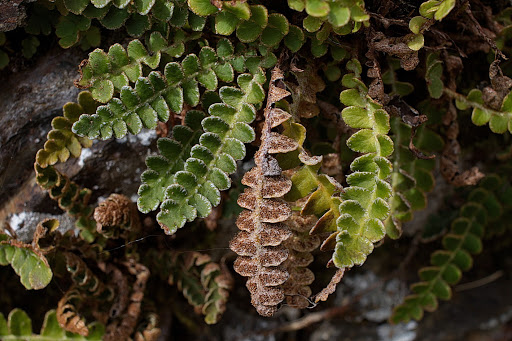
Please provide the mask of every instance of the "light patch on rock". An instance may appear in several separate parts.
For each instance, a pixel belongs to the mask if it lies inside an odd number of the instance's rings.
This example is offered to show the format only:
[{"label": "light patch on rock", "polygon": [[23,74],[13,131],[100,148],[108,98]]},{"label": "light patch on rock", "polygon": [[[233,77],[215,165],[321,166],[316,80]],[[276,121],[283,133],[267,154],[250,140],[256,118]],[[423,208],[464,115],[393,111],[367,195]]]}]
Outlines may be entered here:
[{"label": "light patch on rock", "polygon": [[57,219],[60,223],[58,230],[62,233],[75,228],[74,224],[75,220],[66,214],[60,215],[56,215],[34,212],[21,212],[10,216],[9,224],[16,233],[18,240],[27,243],[31,242],[37,226],[43,219]]},{"label": "light patch on rock", "polygon": [[345,297],[352,297],[356,295],[362,294],[361,298],[357,303],[357,308],[361,313],[361,317],[370,321],[380,323],[388,320],[396,303],[401,302],[407,292],[407,288],[406,283],[396,278],[385,282],[380,286],[374,287],[381,279],[374,272],[368,271],[366,272],[345,276],[341,285],[338,291],[337,298],[340,302]]},{"label": "light patch on rock", "polygon": [[78,163],[79,167],[84,167],[85,161],[86,159],[90,158],[93,154],[93,152],[88,148],[84,148],[83,150],[82,148],[81,154],[78,160]]},{"label": "light patch on rock", "polygon": [[411,322],[392,325],[387,323],[377,327],[377,333],[379,337],[379,340],[386,341],[411,341],[415,340],[417,335],[416,330],[418,325],[416,321],[409,321]]},{"label": "light patch on rock", "polygon": [[140,144],[144,146],[149,146],[152,142],[154,140],[157,138],[156,131],[152,129],[142,129],[141,132],[136,135],[127,134],[125,137],[120,139],[116,139],[116,142],[122,144],[128,142],[132,144]]}]

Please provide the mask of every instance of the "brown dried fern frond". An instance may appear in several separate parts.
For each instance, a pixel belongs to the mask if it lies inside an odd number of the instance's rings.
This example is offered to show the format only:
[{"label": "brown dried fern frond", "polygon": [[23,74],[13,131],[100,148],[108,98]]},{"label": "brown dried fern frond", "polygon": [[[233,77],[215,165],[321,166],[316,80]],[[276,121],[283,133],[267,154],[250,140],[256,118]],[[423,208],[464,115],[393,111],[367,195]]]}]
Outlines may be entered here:
[{"label": "brown dried fern frond", "polygon": [[249,278],[246,285],[251,294],[251,302],[259,314],[265,316],[272,316],[277,310],[277,306],[286,298],[282,285],[289,279],[289,273],[283,265],[289,255],[288,249],[280,244],[291,236],[291,232],[284,223],[291,215],[291,209],[288,203],[281,199],[291,188],[291,181],[283,175],[277,160],[270,154],[285,153],[295,150],[299,145],[294,140],[271,130],[288,119],[290,115],[281,109],[275,108],[275,104],[291,94],[285,88],[283,80],[284,76],[279,67],[275,67],[270,82],[267,103],[264,113],[265,120],[262,131],[260,148],[255,156],[256,166],[244,175],[242,183],[249,187],[239,196],[238,204],[245,209],[239,216],[237,220],[237,226],[241,230],[230,243],[230,248],[240,256],[236,260],[234,266],[235,271],[241,275]]},{"label": "brown dried fern frond", "polygon": [[67,331],[84,336],[88,336],[89,330],[86,324],[85,318],[81,316],[78,310],[82,303],[83,299],[83,295],[78,289],[76,285],[73,285],[58,302],[56,313],[57,320],[60,326]]},{"label": "brown dried fern frond", "polygon": [[309,298],[312,292],[309,286],[315,279],[314,273],[306,267],[312,263],[314,259],[311,252],[319,247],[322,239],[317,235],[310,235],[309,232],[315,224],[318,219],[314,216],[301,216],[299,212],[294,212],[286,223],[288,227],[292,232],[291,236],[283,243],[289,249],[289,258],[283,263],[290,275],[290,276],[283,286],[285,292],[287,304],[292,307],[302,309],[308,307],[310,302]]},{"label": "brown dried fern frond", "polygon": [[93,216],[97,224],[97,231],[109,237],[115,236],[117,237],[122,230],[136,230],[140,228],[140,222],[137,211],[136,205],[126,196],[119,194],[111,194],[107,199],[99,204],[94,211],[94,215]]},{"label": "brown dried fern frond", "polygon": [[114,321],[107,325],[104,340],[109,341],[128,340],[137,327],[137,322],[141,313],[141,306],[146,286],[150,273],[147,267],[131,259],[123,263],[123,264],[131,275],[135,276],[135,281],[131,285],[131,291],[128,297],[128,305]]}]

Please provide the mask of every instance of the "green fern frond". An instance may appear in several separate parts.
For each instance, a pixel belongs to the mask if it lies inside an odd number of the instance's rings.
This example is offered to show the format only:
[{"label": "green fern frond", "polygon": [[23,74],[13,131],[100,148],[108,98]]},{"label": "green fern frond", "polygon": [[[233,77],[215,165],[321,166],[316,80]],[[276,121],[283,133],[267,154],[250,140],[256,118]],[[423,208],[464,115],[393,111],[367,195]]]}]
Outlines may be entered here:
[{"label": "green fern frond", "polygon": [[347,69],[354,72],[345,75],[342,82],[344,86],[351,88],[341,92],[340,97],[341,102],[347,106],[342,112],[343,119],[349,127],[360,129],[347,140],[348,147],[354,151],[363,154],[354,160],[350,167],[353,173],[346,177],[350,187],[345,188],[341,196],[343,201],[339,206],[340,216],[337,220],[336,244],[332,262],[339,268],[347,268],[364,263],[368,254],[373,251],[373,244],[385,237],[385,229],[383,222],[391,211],[387,202],[392,192],[390,184],[386,181],[392,170],[392,165],[387,158],[393,153],[393,142],[387,135],[390,128],[389,116],[382,106],[370,98],[366,87],[359,78],[362,69],[360,64],[356,59],[347,63]]},{"label": "green fern frond", "polygon": [[[391,184],[393,192],[389,202],[391,213],[384,223],[387,235],[391,238],[395,239],[400,237],[401,233],[401,223],[412,219],[413,211],[424,209],[427,205],[427,199],[426,194],[434,188],[434,178],[432,173],[436,165],[435,159],[420,159],[411,152],[409,148],[410,139],[412,132],[410,127],[402,122],[400,118],[393,118],[391,121],[392,138],[395,145],[395,149],[391,158],[393,163],[393,171],[391,174]],[[415,146],[420,150],[424,152],[430,152],[442,150],[444,142],[440,136],[424,125],[416,130],[416,134],[413,141]]]},{"label": "green fern frond", "polygon": [[184,169],[185,162],[189,156],[192,146],[196,145],[200,137],[203,132],[201,122],[205,115],[202,111],[192,110],[187,112],[185,119],[185,125],[177,125],[173,127],[172,138],[160,138],[157,142],[157,146],[159,151],[159,155],[146,157],[146,163],[148,170],[144,171],[141,176],[141,185],[138,191],[139,196],[137,203],[139,210],[144,213],[156,210],[165,197],[165,192],[167,187],[174,183],[174,174]]},{"label": "green fern frond", "polygon": [[80,340],[99,341],[103,339],[105,328],[102,324],[95,322],[89,325],[90,334],[86,337],[65,331],[58,323],[55,310],[48,311],[45,315],[42,327],[39,335],[33,334],[32,327],[32,322],[29,316],[22,309],[14,309],[9,313],[7,321],[2,313],[0,313],[0,339],[5,341],[14,340],[38,341],[51,340]]},{"label": "green fern frond", "polygon": [[4,234],[0,233],[0,265],[6,265],[10,264],[19,277],[21,282],[26,289],[31,290],[41,289],[47,286],[51,280],[53,275],[47,260],[43,253],[39,249],[10,238],[10,237]]},{"label": "green fern frond", "polygon": [[508,131],[512,133],[512,90],[502,99],[502,101],[497,108],[491,108],[489,104],[484,102],[484,99],[482,91],[478,89],[472,89],[466,97],[453,91],[445,88],[444,92],[449,96],[456,100],[456,105],[459,110],[465,110],[469,108],[473,108],[471,119],[475,125],[480,126],[488,124],[491,131],[498,134],[502,134]]},{"label": "green fern frond", "polygon": [[[160,32],[151,32],[148,43],[150,53],[139,40],[134,40],[129,43],[126,50],[119,44],[112,45],[107,53],[100,49],[95,50],[89,54],[89,59],[82,63],[80,69],[81,77],[75,83],[78,87],[90,89],[94,98],[103,103],[110,101],[114,95],[120,92],[124,86],[133,85],[143,76],[143,64],[154,70],[159,66],[162,53],[169,54],[176,57],[176,46],[170,45]],[[201,66],[208,70],[196,70],[198,79],[207,82],[206,78],[211,77],[210,82],[216,82],[209,73],[209,68],[213,69],[217,78],[225,82],[232,82],[234,75],[233,67],[239,72],[245,71],[245,65],[240,66],[239,55],[235,53],[233,45],[227,39],[220,39],[217,45],[214,57],[210,48],[205,48],[199,54]],[[209,90],[216,90],[210,86]],[[183,36],[180,40],[186,40]],[[202,77],[201,72],[205,73]]]},{"label": "green fern frond", "polygon": [[[315,215],[319,218],[312,230],[310,233],[337,232],[336,221],[339,216],[338,208],[341,202],[339,194],[342,190],[342,186],[334,179],[327,175],[319,173],[322,161],[322,157],[309,157],[302,145],[306,137],[306,129],[299,123],[291,122],[293,118],[288,121],[283,123],[284,129],[283,134],[294,139],[298,142],[298,161],[304,164],[291,176],[292,188],[285,196],[285,200],[292,202],[307,197],[307,199],[301,209],[301,215]],[[285,155],[279,159],[281,164],[289,162],[290,156]]]},{"label": "green fern frond", "polygon": [[438,299],[449,300],[452,296],[451,287],[460,281],[463,271],[468,271],[472,266],[473,262],[472,255],[480,253],[482,249],[482,239],[486,225],[500,217],[503,213],[502,204],[498,198],[504,193],[509,196],[506,200],[510,204],[510,193],[509,184],[504,184],[502,180],[496,176],[489,176],[481,181],[480,186],[472,191],[468,198],[468,202],[460,208],[459,215],[452,223],[450,232],[444,236],[442,241],[444,249],[436,251],[432,254],[430,260],[431,266],[425,267],[419,270],[420,282],[410,285],[414,294],[407,296],[402,304],[396,307],[390,319],[393,323],[406,322],[411,319],[420,320],[423,316],[423,310],[431,312],[438,308]]},{"label": "green fern frond", "polygon": [[[139,77],[134,87],[122,86],[119,98],[113,98],[105,105],[99,107],[94,115],[82,115],[79,120],[73,126],[73,131],[80,135],[95,138],[108,139],[114,135],[118,138],[124,137],[128,131],[136,135],[143,127],[150,128],[155,128],[158,120],[164,122],[168,120],[171,111],[180,113],[185,102],[193,107],[198,106],[200,97],[199,84],[207,90],[213,90],[217,89],[219,79],[228,83],[233,80],[234,73],[229,62],[222,62],[214,49],[207,47],[203,47],[198,55],[192,54],[185,57],[181,63],[171,62],[166,65],[164,75],[159,72],[153,71],[146,77]],[[102,61],[106,71],[108,68],[108,59],[103,57]],[[231,45],[222,46],[222,52],[226,49],[230,50]]]},{"label": "green fern frond", "polygon": [[261,70],[255,74],[242,74],[237,79],[239,88],[224,86],[219,90],[220,102],[210,105],[208,109],[210,116],[206,117],[201,123],[205,132],[199,139],[199,143],[191,149],[190,156],[186,161],[183,170],[174,174],[174,183],[166,188],[165,199],[156,218],[167,234],[173,234],[188,221],[192,221],[197,217],[205,217],[210,213],[212,208],[220,204],[220,191],[230,189],[231,181],[228,176],[236,171],[236,161],[245,158],[245,144],[254,140],[255,136],[254,130],[248,125],[255,119],[256,111],[254,106],[259,104],[264,100],[265,96],[262,86],[266,78]]},{"label": "green fern frond", "polygon": [[161,51],[168,44],[159,32],[153,32],[150,37],[150,41],[154,42],[150,46],[150,54],[146,49],[142,43],[138,40],[131,41],[125,50],[120,44],[111,45],[107,54],[102,49],[97,49],[90,53],[88,59],[80,65],[79,70],[81,77],[74,83],[81,88],[89,88],[94,98],[103,103],[107,102],[111,99],[115,92],[120,92],[122,87],[136,82],[142,75],[142,63],[153,69],[157,68],[160,62],[161,55]]},{"label": "green fern frond", "polygon": [[294,201],[308,196],[307,200],[301,210],[301,215],[315,215],[319,218],[312,230],[311,233],[333,232],[337,231],[336,225],[336,221],[339,216],[338,208],[341,203],[341,199],[338,195],[342,190],[341,185],[331,177],[327,175],[318,173],[321,165],[321,158],[318,158],[309,164],[305,164],[291,176],[292,184],[292,188],[285,198],[288,201]]},{"label": "green fern frond", "polygon": [[93,114],[96,110],[98,103],[93,100],[91,93],[84,91],[79,94],[77,103],[69,102],[63,106],[63,116],[56,117],[52,121],[52,129],[47,136],[47,140],[44,145],[43,149],[39,150],[36,155],[36,163],[40,166],[44,168],[50,165],[54,165],[58,162],[65,162],[71,156],[76,158],[80,156],[82,148],[88,148],[92,146],[92,141],[85,137],[80,137],[73,133],[71,129],[73,124],[78,120],[81,114]]}]

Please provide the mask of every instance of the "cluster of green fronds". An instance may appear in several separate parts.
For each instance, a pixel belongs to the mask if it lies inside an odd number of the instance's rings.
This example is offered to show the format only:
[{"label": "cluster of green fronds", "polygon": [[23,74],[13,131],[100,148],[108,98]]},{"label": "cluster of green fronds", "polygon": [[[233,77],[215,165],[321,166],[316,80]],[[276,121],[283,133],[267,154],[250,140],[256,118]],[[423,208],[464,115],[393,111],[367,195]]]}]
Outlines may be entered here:
[{"label": "cluster of green fronds", "polygon": [[[402,231],[401,226],[402,222],[410,221],[413,216],[413,211],[421,210],[427,207],[427,198],[426,194],[432,190],[435,186],[434,177],[432,173],[436,165],[435,159],[431,157],[424,157],[420,158],[409,149],[409,145],[411,141],[412,128],[403,122],[398,118],[391,119],[391,127],[392,137],[395,147],[391,160],[393,164],[393,169],[390,180],[393,193],[389,201],[391,212],[390,216],[385,220],[386,233],[389,237],[394,239],[400,237]],[[429,153],[441,150],[444,143],[441,137],[426,126],[421,126],[415,133],[414,139],[412,139],[414,146],[420,150],[419,154],[423,152]]]},{"label": "cluster of green fronds", "polygon": [[362,154],[351,163],[350,168],[352,172],[346,179],[349,187],[345,188],[341,196],[342,202],[339,207],[340,216],[337,220],[336,246],[333,257],[334,264],[340,268],[344,268],[362,264],[373,250],[373,244],[385,237],[385,228],[383,222],[388,216],[390,212],[388,201],[392,193],[392,188],[386,180],[392,171],[392,165],[388,159],[393,152],[393,142],[387,134],[390,128],[389,115],[382,107],[368,95],[368,89],[360,79],[362,69],[359,61],[353,59],[347,63],[347,69],[353,72],[348,73],[343,77],[342,84],[349,89],[342,91],[340,95],[340,101],[347,107],[342,110],[342,118],[349,127],[360,129],[347,140],[347,144],[350,149]]},{"label": "cluster of green fronds", "polygon": [[[169,118],[171,112],[180,113],[185,104],[195,107],[199,104],[200,98],[199,85],[207,90],[216,90],[218,86],[218,81],[232,82],[234,78],[234,71],[229,61],[222,62],[222,56],[233,54],[233,47],[226,40],[218,45],[221,58],[213,48],[203,47],[198,55],[192,54],[185,57],[181,63],[171,62],[164,66],[164,74],[154,71],[146,77],[139,77],[133,87],[125,86],[121,88],[119,98],[115,97],[111,99],[114,88],[113,83],[108,80],[100,81],[98,87],[102,94],[95,97],[108,101],[107,105],[98,107],[95,115],[82,115],[77,123],[73,125],[73,130],[80,135],[95,138],[107,139],[114,135],[118,138],[124,137],[128,131],[136,135],[143,128],[155,128],[158,121],[166,122]],[[94,69],[103,69],[107,74],[110,65],[108,57],[99,53],[92,55],[91,63]],[[240,87],[249,91],[252,86],[251,75],[245,74],[237,78]],[[261,71],[255,70],[255,76],[262,84]],[[218,90],[220,95],[229,90],[224,87]],[[249,101],[253,100],[254,94],[249,93]]]},{"label": "cluster of green fronds", "polygon": [[467,202],[460,208],[458,217],[452,221],[450,231],[443,238],[442,243],[444,248],[433,253],[430,260],[431,266],[420,269],[418,273],[421,281],[412,285],[411,289],[414,294],[407,296],[402,304],[396,307],[391,318],[391,322],[405,322],[411,319],[421,320],[424,311],[435,311],[438,306],[438,299],[445,300],[451,299],[452,295],[451,287],[460,282],[463,271],[468,271],[473,265],[472,255],[480,253],[482,249],[482,239],[487,225],[496,222],[504,212],[504,206],[509,208],[512,201],[512,190],[509,184],[497,176],[491,175],[481,181],[479,187],[475,189],[469,194]]},{"label": "cluster of green fronds", "polygon": [[18,309],[14,309],[9,314],[6,321],[4,314],[0,313],[0,339],[5,341],[12,340],[38,341],[49,340],[81,340],[98,341],[103,340],[103,335],[106,327],[96,322],[89,325],[90,332],[88,336],[84,337],[78,334],[69,332],[62,328],[58,323],[55,310],[50,310],[45,314],[43,324],[39,334],[33,334],[32,325],[32,321],[25,311]]},{"label": "cluster of green fronds", "polygon": [[[170,45],[160,32],[152,32],[147,42],[149,53],[139,40],[132,40],[125,49],[119,44],[112,45],[107,54],[99,48],[90,53],[89,57],[80,67],[81,77],[76,83],[77,87],[89,88],[95,99],[103,103],[110,101],[115,94],[122,94],[124,86],[133,85],[140,81],[139,77],[148,76],[147,72],[143,73],[143,65],[155,70],[162,70],[167,82],[165,89],[157,89],[166,100],[172,111],[179,113],[183,105],[183,101],[189,105],[198,106],[199,94],[198,84],[208,90],[216,90],[219,82],[231,83],[234,79],[235,73],[244,73],[247,69],[253,73],[260,64],[267,67],[272,66],[276,58],[268,55],[264,58],[257,55],[257,51],[253,47],[248,48],[242,44],[237,45],[236,49],[228,39],[221,39],[217,42],[215,50],[206,46],[201,49],[198,55],[192,54],[184,57],[180,63],[172,62],[159,66],[165,54],[175,58],[181,57],[183,51],[177,55],[175,45]],[[178,87],[182,89],[169,93],[170,87]]]},{"label": "cluster of green fronds", "polygon": [[[103,27],[110,30],[114,30],[124,27],[130,36],[138,37],[153,28],[158,30],[162,28],[169,29],[168,24],[178,29],[186,27],[194,31],[200,31],[204,28],[205,20],[189,11],[185,0],[170,1],[166,0],[142,0],[133,2],[129,1],[110,1],[67,0],[60,2],[56,2],[56,8],[61,15],[56,25],[56,35],[60,38],[59,43],[64,48],[71,47],[79,42],[85,47],[99,45],[101,38],[99,28],[93,24],[98,23]],[[48,5],[48,9],[53,9],[53,5]]]},{"label": "cluster of green fronds", "polygon": [[[233,282],[225,268],[204,254],[150,247],[148,254],[143,254],[144,245],[135,246],[143,230],[136,209],[147,215],[144,226],[149,228],[153,216],[167,235],[198,219],[219,220],[223,193],[237,177],[246,188],[237,198],[228,198],[243,208],[235,224],[240,230],[228,245],[238,256],[232,268],[246,278],[252,304],[261,315],[272,316],[284,301],[292,307],[305,308],[313,301],[325,300],[343,277],[344,270],[364,263],[378,241],[401,236],[401,223],[412,220],[413,212],[427,207],[427,194],[435,187],[436,153],[442,150],[440,168],[443,173],[443,161],[452,161],[454,175],[459,173],[458,121],[453,99],[460,110],[473,108],[472,121],[477,125],[489,124],[492,133],[512,132],[512,82],[499,67],[497,58],[491,65],[490,86],[480,82],[466,97],[456,92],[459,58],[445,49],[448,36],[463,56],[469,42],[443,32],[453,26],[449,19],[468,15],[473,33],[501,58],[497,47],[506,48],[512,30],[504,28],[493,46],[489,28],[476,25],[469,3],[452,0],[429,0],[417,5],[415,12],[391,3],[383,12],[378,3],[361,0],[290,0],[279,2],[215,0],[50,0],[27,5],[26,35],[20,40],[22,54],[28,59],[53,30],[63,48],[80,45],[84,50],[101,45],[101,33],[111,29],[109,38],[118,43],[92,51],[80,65],[76,87],[90,90],[79,94],[78,103],[66,103],[62,116],[54,118],[46,142],[35,158],[36,182],[75,220],[81,238],[58,234],[45,235],[40,227],[31,246],[0,233],[0,265],[10,264],[28,290],[46,287],[52,278],[70,283],[54,314],[46,318],[59,321],[60,328],[43,326],[42,336],[27,335],[27,339],[40,339],[51,331],[65,340],[73,332],[93,339],[96,332],[85,323],[92,318],[106,324],[103,340],[155,339],[159,333],[156,314],[141,322],[146,284],[152,269],[178,289],[208,324],[219,322]],[[449,299],[452,286],[472,264],[471,253],[480,252],[484,225],[506,216],[511,194],[496,178],[488,178],[470,195],[443,241],[445,249],[432,254],[432,266],[420,270],[421,282],[412,286],[414,292],[395,312],[392,322],[421,318],[424,310],[435,310],[439,299]],[[94,208],[88,204],[92,193],[67,177],[57,164],[77,156],[96,139],[120,138],[142,132],[142,128],[158,130],[157,154],[147,156],[136,203],[116,193]],[[319,295],[313,297],[310,285],[318,275],[308,268],[319,245],[321,251],[334,251],[327,265],[339,268],[330,283]],[[14,43],[0,31],[0,69],[7,65]],[[449,107],[444,118],[424,123],[436,114],[420,107],[425,96],[436,105]],[[10,316],[8,325],[0,318],[0,333],[25,337]],[[399,81],[404,71],[414,70],[422,59],[419,80]],[[255,166],[242,177],[236,172],[247,165],[246,154],[254,158]],[[503,13],[500,21],[512,28],[512,15]],[[39,248],[38,238],[53,242],[52,247]],[[417,53],[426,43],[432,52]],[[491,21],[487,11],[477,15]],[[56,229],[47,222],[46,229]],[[148,264],[136,263],[143,258]]]},{"label": "cluster of green fronds", "polygon": [[[175,128],[176,131],[184,134],[176,134],[174,140],[164,140],[158,144],[163,157],[149,158],[147,162],[150,169],[144,173],[139,191],[140,198],[138,203],[140,211],[147,212],[157,209],[161,202],[160,212],[156,218],[168,233],[173,233],[187,222],[199,217],[206,217],[220,202],[220,191],[230,188],[231,182],[228,175],[236,171],[236,161],[245,158],[245,144],[254,140],[254,131],[249,125],[255,118],[255,105],[259,105],[264,99],[262,84],[265,80],[265,76],[260,70],[253,75],[244,73],[237,78],[238,87],[220,87],[218,96],[213,94],[205,95],[210,105],[202,105],[208,109],[209,116],[204,118],[204,114],[194,111],[187,112],[187,127]],[[193,134],[191,128],[199,130],[199,119],[202,127],[200,134]],[[163,194],[160,184],[167,184]]]}]

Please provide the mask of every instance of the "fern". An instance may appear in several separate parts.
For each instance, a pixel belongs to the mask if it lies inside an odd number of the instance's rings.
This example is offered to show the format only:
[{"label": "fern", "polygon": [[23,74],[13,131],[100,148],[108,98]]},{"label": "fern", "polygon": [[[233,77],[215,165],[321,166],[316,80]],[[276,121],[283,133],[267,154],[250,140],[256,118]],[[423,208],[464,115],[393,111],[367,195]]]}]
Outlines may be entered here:
[{"label": "fern", "polygon": [[118,92],[125,86],[136,82],[142,75],[142,63],[153,69],[160,65],[161,51],[167,44],[162,35],[158,32],[153,32],[150,37],[150,55],[140,40],[134,40],[129,43],[126,50],[119,44],[112,45],[107,53],[100,49],[95,50],[89,54],[89,58],[81,64],[79,69],[81,77],[74,83],[81,88],[90,88],[93,96],[97,100],[104,103],[110,100],[114,94],[114,91]]},{"label": "fern", "polygon": [[[112,45],[107,54],[103,50],[97,49],[90,53],[89,59],[82,63],[80,68],[81,78],[74,83],[79,87],[90,89],[95,99],[103,103],[110,101],[114,95],[120,92],[123,87],[134,84],[143,74],[142,63],[152,69],[157,69],[163,53],[170,54],[175,57],[179,57],[184,52],[177,52],[182,49],[169,44],[160,32],[152,32],[148,41],[150,54],[139,40],[134,40],[129,43],[126,50],[119,44]],[[213,69],[218,80],[229,83],[233,81],[235,71],[240,73],[246,71],[246,64],[254,70],[254,62],[258,63],[260,58],[250,57],[254,50],[245,51],[237,51],[228,39],[220,39],[217,43],[215,53],[217,55],[213,58],[211,48],[199,53],[200,61],[203,65]],[[203,75],[197,75],[198,80],[210,90],[215,90],[216,86],[206,86],[211,82],[219,82],[215,80],[208,80],[207,77],[212,77],[210,69]],[[185,40],[185,37],[179,38],[174,35],[173,40]],[[245,54],[240,56],[240,52]]]},{"label": "fern", "polygon": [[237,80],[239,87],[222,87],[219,92],[221,102],[213,104],[208,108],[210,116],[203,119],[202,125],[205,132],[199,139],[199,143],[192,148],[182,170],[172,174],[174,178],[173,183],[167,189],[157,217],[158,221],[167,234],[171,234],[184,225],[186,221],[191,221],[198,217],[205,217],[210,213],[212,208],[220,204],[220,191],[228,189],[231,185],[231,181],[228,176],[236,170],[236,161],[245,158],[245,143],[251,142],[255,137],[253,129],[248,125],[255,119],[255,110],[254,106],[259,104],[265,99],[262,84],[266,79],[261,69],[256,75],[244,74],[240,75]]},{"label": "fern", "polygon": [[[168,63],[165,67],[165,76],[159,72],[153,71],[146,77],[139,77],[134,87],[125,86],[121,89],[120,98],[112,98],[107,105],[99,107],[95,115],[82,115],[73,127],[73,131],[80,135],[94,138],[109,139],[113,134],[118,138],[124,137],[128,131],[134,134],[139,133],[143,126],[147,128],[154,128],[159,120],[163,122],[167,121],[171,111],[178,113],[182,111],[184,102],[194,107],[198,105],[200,96],[199,89],[199,84],[209,90],[215,90],[218,85],[218,79],[225,81],[232,81],[234,72],[227,72],[222,62],[218,64],[218,57],[215,51],[209,47],[203,47],[198,56],[194,54],[187,55],[180,63],[174,62]],[[108,59],[104,58],[102,60],[105,70],[108,70]]]},{"label": "fern", "polygon": [[152,263],[156,273],[164,280],[172,285],[176,285],[179,290],[196,311],[203,313],[206,324],[214,324],[218,322],[226,308],[226,303],[233,284],[233,280],[227,270],[223,266],[213,262],[210,256],[197,252],[187,252],[183,253],[178,251],[160,252],[156,251],[149,254],[149,261]]},{"label": "fern", "polygon": [[[0,233],[0,265],[11,265],[15,272],[20,278],[20,280],[24,287],[29,290],[34,289],[34,290],[41,289],[47,286],[51,280],[53,275],[47,260],[42,252],[37,245],[28,245],[13,239],[5,234]],[[44,222],[43,224],[48,224],[48,222]]]},{"label": "fern", "polygon": [[[305,10],[308,15],[303,21],[304,28],[309,32],[317,32],[315,37],[323,42],[332,29],[337,34],[347,34],[353,32],[357,32],[363,24],[368,26],[369,17],[364,8],[364,1],[360,0],[338,1],[318,0],[288,0],[288,6],[292,9],[299,11]],[[352,25],[349,24],[352,19]]]},{"label": "fern", "polygon": [[9,313],[7,321],[2,313],[0,313],[0,339],[5,341],[12,340],[40,341],[47,340],[81,340],[98,341],[103,340],[103,336],[105,331],[105,327],[98,323],[92,323],[89,327],[90,331],[87,337],[65,331],[58,323],[55,310],[50,310],[45,314],[43,324],[39,335],[33,334],[32,327],[32,322],[29,316],[21,309],[14,309]]},{"label": "fern", "polygon": [[[125,26],[127,33],[134,37],[138,37],[151,28],[153,24],[160,22],[168,22],[173,26],[178,27],[182,27],[187,25],[194,30],[199,31],[203,29],[205,20],[189,11],[185,0],[178,0],[170,1],[166,0],[108,1],[82,0],[64,0],[62,6],[58,1],[57,6],[62,15],[61,20],[79,20],[90,25],[91,19],[97,19],[103,27],[112,30]],[[71,36],[75,26],[67,24],[61,24],[62,21],[57,25],[57,30],[62,32],[62,35]],[[75,40],[65,40],[60,44],[66,48],[72,46],[78,41],[79,38]]]},{"label": "fern", "polygon": [[424,38],[423,33],[428,30],[435,20],[442,21],[452,10],[456,4],[456,0],[429,0],[422,3],[419,8],[420,16],[413,17],[409,22],[409,28],[412,34],[405,38],[409,41],[407,43],[409,48],[416,51],[420,49],[424,46]]},{"label": "fern", "polygon": [[310,164],[306,164],[293,174],[291,178],[293,185],[290,191],[284,198],[289,201],[294,201],[307,196],[307,200],[301,210],[301,215],[315,215],[319,217],[311,232],[314,233],[333,232],[337,231],[336,222],[339,215],[338,207],[341,203],[341,199],[337,195],[342,189],[340,184],[334,179],[327,175],[318,173],[321,165],[321,159],[314,159]]},{"label": "fern", "polygon": [[465,110],[469,108],[473,108],[471,119],[475,125],[480,126],[488,124],[491,131],[498,134],[502,134],[508,131],[512,133],[512,91],[507,94],[502,100],[499,107],[493,108],[487,103],[484,102],[484,98],[481,90],[477,89],[472,89],[466,97],[449,89],[445,88],[444,91],[447,95],[455,99],[457,108],[461,110]]},{"label": "fern", "polygon": [[462,271],[468,271],[473,265],[472,255],[480,253],[482,249],[482,239],[486,225],[500,217],[503,213],[502,205],[494,192],[507,192],[506,204],[511,202],[510,191],[507,191],[508,184],[503,184],[502,180],[495,176],[489,176],[481,181],[480,186],[471,192],[466,203],[460,208],[459,215],[452,223],[450,232],[443,237],[443,243],[444,249],[436,251],[431,255],[431,266],[425,267],[419,270],[420,282],[413,284],[410,289],[415,293],[406,297],[403,303],[395,308],[391,321],[395,323],[408,321],[413,318],[420,321],[424,310],[431,312],[438,308],[438,299],[445,300],[451,299],[452,295],[450,286],[457,284],[461,279]]},{"label": "fern", "polygon": [[230,248],[239,255],[234,264],[235,271],[241,275],[249,278],[246,285],[251,294],[251,302],[261,316],[272,316],[277,310],[278,304],[284,300],[285,294],[283,284],[289,279],[289,274],[283,263],[288,259],[289,252],[281,243],[291,236],[291,232],[283,223],[291,216],[291,209],[287,203],[279,199],[291,189],[291,181],[282,175],[278,162],[271,154],[287,153],[297,149],[298,144],[292,139],[271,130],[290,118],[289,114],[276,108],[274,104],[291,94],[279,86],[284,77],[281,70],[277,66],[273,69],[270,81],[267,102],[264,112],[265,121],[262,129],[261,144],[255,158],[256,166],[244,175],[242,182],[247,187],[237,200],[238,204],[245,209],[239,216],[237,220],[237,225],[240,230],[230,243]]},{"label": "fern", "polygon": [[347,106],[342,112],[344,122],[351,127],[360,129],[347,140],[347,144],[351,150],[364,154],[354,160],[350,166],[352,173],[347,178],[347,183],[351,186],[343,190],[342,197],[343,202],[339,206],[340,216],[337,221],[336,245],[332,260],[335,266],[339,268],[344,268],[362,264],[373,250],[373,243],[382,239],[385,235],[385,228],[383,222],[389,215],[390,209],[387,202],[392,192],[391,187],[386,180],[392,170],[392,166],[387,158],[393,153],[393,141],[386,135],[390,129],[389,116],[380,105],[368,96],[366,87],[360,80],[361,66],[357,60],[353,60],[346,64],[348,69],[354,72],[343,76],[343,85],[350,88],[341,92],[340,97],[341,102]]},{"label": "fern", "polygon": [[71,156],[76,158],[80,156],[82,148],[89,148],[93,143],[87,138],[78,136],[71,131],[72,124],[77,121],[81,114],[90,114],[94,113],[98,105],[93,99],[91,93],[83,91],[78,96],[78,103],[70,102],[64,105],[63,110],[63,117],[57,117],[52,120],[52,130],[48,133],[44,148],[38,151],[36,157],[36,162],[42,169],[55,164],[58,162],[65,162]]},{"label": "fern", "polygon": [[317,219],[313,216],[302,217],[299,212],[293,212],[292,216],[285,222],[292,233],[288,239],[283,243],[289,249],[289,257],[283,264],[289,273],[289,277],[283,285],[284,293],[286,297],[286,301],[289,306],[300,309],[304,309],[310,305],[310,301],[307,298],[311,296],[312,292],[310,286],[313,282],[316,276],[308,267],[314,260],[312,253],[320,245],[321,239],[316,235],[310,235],[310,231]]},{"label": "fern", "polygon": [[96,223],[91,219],[92,209],[88,204],[91,195],[91,191],[85,188],[81,188],[67,177],[59,172],[52,166],[44,168],[35,163],[36,181],[39,186],[48,192],[51,198],[57,201],[60,208],[64,210],[73,217],[78,220],[74,223],[80,230],[80,236],[91,243],[95,237]]},{"label": "fern", "polygon": [[170,259],[172,266],[168,280],[170,284],[176,284],[178,288],[183,294],[190,304],[199,310],[205,317],[205,322],[209,324],[217,323],[225,309],[225,305],[232,285],[231,280],[227,274],[222,272],[220,266],[212,261],[208,255],[201,254],[197,252],[180,255],[177,253],[173,254]]},{"label": "fern", "polygon": [[186,159],[189,157],[191,148],[199,141],[199,138],[203,132],[201,122],[205,115],[202,111],[192,110],[186,113],[184,125],[177,125],[173,127],[172,134],[172,138],[162,138],[157,141],[158,150],[160,155],[150,156],[146,159],[146,164],[148,168],[141,176],[142,183],[138,192],[139,197],[137,202],[139,210],[144,213],[151,211],[156,210],[165,197],[165,189],[173,183],[174,174],[184,169]]}]

